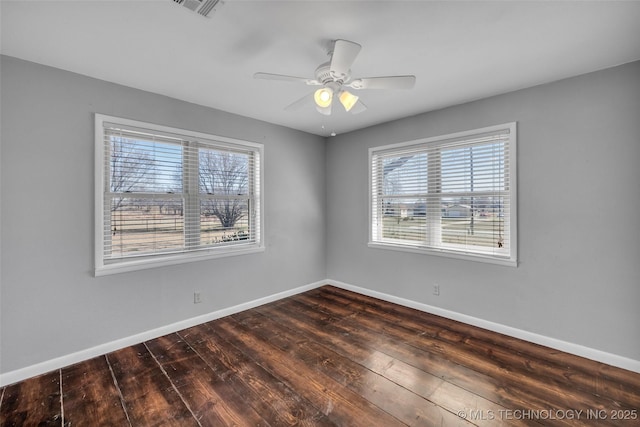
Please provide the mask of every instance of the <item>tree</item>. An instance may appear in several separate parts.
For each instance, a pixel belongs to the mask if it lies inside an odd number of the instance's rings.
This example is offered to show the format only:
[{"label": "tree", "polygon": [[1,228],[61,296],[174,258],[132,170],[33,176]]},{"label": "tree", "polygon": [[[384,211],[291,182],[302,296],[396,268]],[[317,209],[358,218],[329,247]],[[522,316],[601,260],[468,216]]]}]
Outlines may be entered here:
[{"label": "tree", "polygon": [[[110,191],[113,193],[125,193],[140,189],[141,184],[155,167],[155,161],[145,151],[135,147],[135,145],[125,138],[117,137],[111,137],[110,154]],[[114,198],[111,207],[111,211],[115,211],[121,207],[124,201],[124,197]]]},{"label": "tree", "polygon": [[246,198],[239,198],[234,196],[248,195],[248,157],[244,155],[210,150],[200,150],[199,157],[199,171],[200,191],[217,197],[203,199],[202,213],[206,215],[215,215],[225,229],[234,227],[237,221],[247,214]]}]

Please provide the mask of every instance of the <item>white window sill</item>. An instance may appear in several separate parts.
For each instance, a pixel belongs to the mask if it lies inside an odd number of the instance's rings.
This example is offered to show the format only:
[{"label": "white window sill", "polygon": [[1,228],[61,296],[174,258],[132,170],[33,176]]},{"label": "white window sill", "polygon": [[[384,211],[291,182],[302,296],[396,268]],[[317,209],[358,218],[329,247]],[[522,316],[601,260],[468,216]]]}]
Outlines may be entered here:
[{"label": "white window sill", "polygon": [[517,259],[499,258],[479,253],[468,253],[449,251],[445,249],[438,249],[416,246],[401,245],[389,243],[377,242],[369,242],[368,247],[376,249],[392,250],[396,251],[405,252],[417,253],[425,255],[432,255],[444,257],[484,263],[513,267],[517,267]]},{"label": "white window sill", "polygon": [[99,266],[95,267],[95,277],[154,268],[166,266],[194,262],[213,259],[264,252],[265,248],[264,246],[253,245],[249,247],[233,248],[226,247],[224,251],[212,249],[207,251],[154,256],[120,260]]}]

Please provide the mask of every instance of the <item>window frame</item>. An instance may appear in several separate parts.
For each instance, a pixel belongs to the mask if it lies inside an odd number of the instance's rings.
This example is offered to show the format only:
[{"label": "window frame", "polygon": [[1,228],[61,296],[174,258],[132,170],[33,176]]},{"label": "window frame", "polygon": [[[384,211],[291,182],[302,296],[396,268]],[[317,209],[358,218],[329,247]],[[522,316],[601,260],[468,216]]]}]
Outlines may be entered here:
[{"label": "window frame", "polygon": [[[373,248],[424,254],[508,266],[517,267],[517,171],[517,122],[511,122],[503,124],[449,134],[374,147],[369,148],[368,159],[368,216],[368,247]],[[378,195],[374,194],[375,189],[374,176],[375,170],[373,162],[374,157],[384,152],[402,151],[416,147],[430,145],[441,145],[448,141],[471,139],[483,135],[497,134],[501,132],[508,132],[508,154],[509,174],[505,178],[508,182],[509,211],[508,226],[504,226],[509,238],[509,251],[507,256],[500,256],[488,253],[488,251],[475,251],[467,249],[457,249],[454,243],[435,245],[431,235],[428,242],[426,235],[422,244],[417,243],[413,244],[404,243],[399,239],[376,237],[381,235],[381,224],[376,223],[376,218],[380,218]],[[432,226],[435,217],[427,214],[424,221]],[[430,179],[426,184],[431,194],[433,183]],[[438,224],[437,233],[441,233],[442,228]],[[442,174],[438,174],[438,180],[441,181]],[[437,196],[441,199],[447,196]]]},{"label": "window frame", "polygon": [[[106,275],[198,261],[265,251],[264,232],[264,149],[263,144],[209,134],[96,113],[95,118],[94,165],[95,177],[95,221],[94,225],[95,237],[94,255],[95,259],[94,273],[96,277]],[[247,243],[206,247],[195,250],[187,247],[181,251],[158,252],[135,257],[125,257],[106,261],[104,256],[105,234],[105,195],[110,193],[106,188],[105,172],[109,166],[105,161],[105,136],[107,123],[119,125],[128,128],[136,128],[157,132],[163,135],[172,135],[216,148],[238,149],[253,152],[257,158],[254,170],[249,171],[251,181],[249,198],[254,198],[256,219],[252,219],[256,232],[255,241]],[[178,197],[183,197],[183,203],[199,203],[203,199],[209,199],[210,195],[200,195],[196,184],[195,194],[191,197],[185,197],[182,192]],[[185,211],[183,236],[192,231]],[[148,197],[167,198],[177,196],[159,193]],[[189,162],[183,159],[183,165]]]}]

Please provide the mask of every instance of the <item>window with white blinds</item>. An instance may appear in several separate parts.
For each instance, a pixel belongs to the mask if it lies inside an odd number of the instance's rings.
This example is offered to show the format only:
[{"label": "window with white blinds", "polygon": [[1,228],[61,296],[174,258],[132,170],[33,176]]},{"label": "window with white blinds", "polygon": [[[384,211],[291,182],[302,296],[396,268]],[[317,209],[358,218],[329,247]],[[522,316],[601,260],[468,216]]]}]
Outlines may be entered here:
[{"label": "window with white blinds", "polygon": [[262,222],[261,217],[262,145],[204,134],[102,115],[96,115],[96,275],[104,274],[249,252],[263,249],[261,234]]},{"label": "window with white blinds", "polygon": [[516,123],[511,123],[466,132],[370,149],[370,246],[414,251],[512,265],[517,265],[516,220]]}]

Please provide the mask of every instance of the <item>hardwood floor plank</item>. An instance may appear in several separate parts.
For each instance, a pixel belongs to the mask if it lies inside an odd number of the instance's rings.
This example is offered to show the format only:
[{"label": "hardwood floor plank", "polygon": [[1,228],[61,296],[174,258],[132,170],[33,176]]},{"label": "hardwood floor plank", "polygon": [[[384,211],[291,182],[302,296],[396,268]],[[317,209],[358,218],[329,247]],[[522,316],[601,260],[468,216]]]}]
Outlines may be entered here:
[{"label": "hardwood floor plank", "polygon": [[268,341],[296,359],[304,362],[307,366],[332,378],[399,420],[411,426],[417,425],[430,426],[440,424],[450,426],[468,426],[472,424],[445,409],[355,362],[348,357],[343,356],[330,349],[315,342],[315,337],[310,337],[294,332],[274,322],[265,321],[257,327],[251,328],[254,333]]},{"label": "hardwood floor plank", "polygon": [[130,425],[123,407],[119,392],[115,384],[108,364],[105,357],[101,356],[62,369],[62,382],[65,425],[72,426],[84,424],[101,425],[126,426]]},{"label": "hardwood floor plank", "polygon": [[[327,330],[333,334],[348,336],[349,340],[373,347],[395,358],[424,371],[440,377],[446,381],[496,403],[506,408],[545,410],[549,408],[548,399],[538,397],[519,387],[517,382],[505,384],[504,378],[491,376],[466,367],[450,360],[441,354],[418,348],[407,343],[362,327],[355,320],[344,318],[337,322],[329,316],[320,312],[306,311],[301,315],[310,317],[307,321],[312,329]],[[580,425],[576,421],[569,420],[559,420],[557,425]],[[296,297],[292,297],[290,311],[295,311]]]},{"label": "hardwood floor plank", "polygon": [[63,420],[60,387],[60,371],[56,370],[49,373],[7,386],[5,390],[0,416],[0,425],[4,427],[23,426],[63,426]]},{"label": "hardwood floor plank", "polygon": [[164,369],[171,381],[202,426],[264,426],[269,425],[243,399],[202,360],[198,354],[177,334],[172,334],[147,342],[147,347]]},{"label": "hardwood floor plank", "polygon": [[325,375],[307,367],[304,363],[292,357],[286,352],[257,337],[246,327],[228,318],[223,318],[209,324],[220,336],[236,347],[273,375],[303,396],[338,425],[367,425],[402,426],[406,425],[369,402],[365,399]]},{"label": "hardwood floor plank", "polygon": [[147,349],[143,343],[110,353],[106,357],[118,386],[129,418],[132,426],[198,426],[197,422],[172,385],[170,381]]},{"label": "hardwood floor plank", "polygon": [[227,381],[237,394],[244,396],[246,401],[270,424],[276,426],[286,425],[307,426],[336,426],[326,416],[299,395],[248,358],[237,349],[221,338],[207,325],[200,325],[178,333],[192,347],[217,375]]},{"label": "hardwood floor plank", "polygon": [[[375,299],[371,299],[361,303],[361,296],[347,291],[329,287],[318,288],[318,297],[337,296],[336,302],[350,302],[349,306],[353,308],[358,305],[365,306],[364,311],[391,313],[391,319],[419,330],[424,323],[423,319],[427,316],[429,323],[448,333],[438,333],[431,336],[450,342],[459,342],[483,357],[487,357],[494,360],[499,364],[512,366],[560,387],[567,385],[599,398],[609,399],[608,406],[631,409],[640,407],[640,381],[639,376],[624,370],[545,347],[440,317]],[[451,334],[456,334],[457,339],[451,339]],[[351,296],[356,302],[350,301]]]},{"label": "hardwood floor plank", "polygon": [[[496,360],[492,357],[479,358],[468,347],[454,346],[447,342],[426,340],[419,336],[419,332],[402,326],[392,326],[384,325],[385,331],[399,339],[409,344],[428,351],[434,351],[449,358],[454,362],[468,367],[479,372],[492,376],[496,376],[500,373],[504,375],[504,366],[509,366],[505,380],[512,385],[521,385],[526,387],[529,392],[538,396],[563,407],[567,407],[578,399],[581,403],[580,409],[596,408],[606,409],[605,403],[591,395],[583,393],[576,389],[572,390],[569,396],[566,389],[561,389],[556,382],[547,377],[523,373],[521,369],[511,364]],[[368,327],[373,326],[369,323]]]},{"label": "hardwood floor plank", "polygon": [[[614,404],[618,403],[631,408],[640,406],[640,381],[637,375],[629,375],[628,371],[611,367],[607,365],[507,336],[440,317],[372,298],[364,299],[358,294],[332,287],[321,287],[310,298],[328,298],[332,303],[345,304],[355,310],[379,314],[383,313],[392,321],[416,328],[423,328],[434,337],[451,342],[461,342],[478,353],[496,359],[499,363],[509,359],[508,363],[530,372],[538,376],[545,376],[551,381],[569,384],[591,394],[611,396]],[[425,318],[429,319],[425,326]]]},{"label": "hardwood floor plank", "polygon": [[[446,381],[439,377],[424,371],[365,345],[349,335],[337,334],[332,329],[318,328],[309,325],[297,312],[289,311],[285,314],[279,307],[261,307],[256,310],[283,327],[287,327],[297,331],[315,342],[324,346],[346,357],[414,393],[455,414],[462,410],[471,409],[488,414],[496,414],[506,408]],[[500,420],[480,420],[474,423],[481,425],[504,425]],[[508,425],[531,425],[537,423],[523,422],[516,420]],[[278,328],[275,324],[264,322],[266,327],[274,330]],[[296,319],[295,323],[292,318]]]},{"label": "hardwood floor plank", "polygon": [[[588,392],[574,383],[569,388],[563,379],[555,378],[548,373],[540,373],[523,368],[520,363],[523,357],[514,352],[502,352],[502,360],[494,356],[497,351],[487,347],[486,353],[474,351],[467,346],[465,340],[456,340],[459,342],[449,342],[438,334],[425,334],[434,340],[427,346],[424,338],[424,330],[418,327],[412,328],[405,323],[398,323],[398,318],[387,319],[390,313],[384,312],[373,313],[359,308],[357,303],[352,302],[348,304],[351,309],[343,305],[338,307],[332,303],[322,304],[322,294],[326,292],[324,287],[313,292],[291,297],[298,302],[307,303],[306,299],[311,299],[309,306],[322,310],[322,306],[328,310],[327,315],[331,318],[347,318],[352,319],[357,316],[359,325],[389,336],[427,351],[437,354],[454,356],[452,361],[493,377],[500,377],[504,367],[508,366],[508,376],[502,375],[511,387],[526,387],[527,393],[547,401],[547,407],[563,410],[588,411],[597,411],[601,413],[612,413],[617,410],[637,412],[635,404],[640,394],[627,390],[623,392],[618,391],[614,397],[608,395],[604,397],[594,392]],[[610,417],[605,420],[600,420],[601,425],[622,425],[619,423],[627,420],[615,421]],[[415,311],[415,312],[431,319],[432,315]],[[473,330],[480,329],[468,325],[462,325]],[[493,333],[493,339],[497,339],[502,335]],[[342,298],[348,291],[339,290]],[[355,294],[355,299],[368,298]],[[380,319],[384,319],[382,324],[378,323]],[[379,300],[369,299],[377,303]],[[568,355],[570,360],[574,356]]]}]

